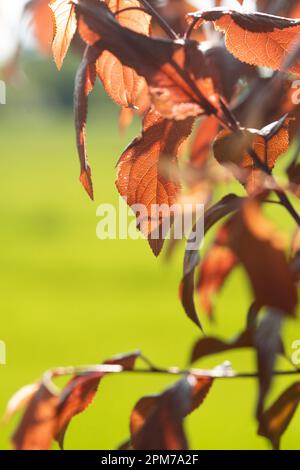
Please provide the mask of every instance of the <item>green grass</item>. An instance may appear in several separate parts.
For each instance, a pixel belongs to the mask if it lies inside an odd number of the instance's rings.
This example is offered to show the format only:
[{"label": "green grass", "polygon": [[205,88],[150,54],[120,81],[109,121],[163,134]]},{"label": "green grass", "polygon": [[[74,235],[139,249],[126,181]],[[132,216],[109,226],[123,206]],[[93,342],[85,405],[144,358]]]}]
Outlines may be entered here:
[{"label": "green grass", "polygon": [[[1,107],[1,236],[0,273],[1,278],[0,313],[0,338],[7,344],[7,366],[0,366],[0,414],[4,411],[8,399],[18,388],[37,379],[43,371],[54,366],[97,363],[117,353],[140,349],[155,362],[163,366],[172,365],[185,366],[193,343],[201,335],[184,314],[178,299],[178,287],[182,266],[182,249],[170,264],[154,258],[145,241],[99,241],[96,237],[96,206],[102,202],[118,204],[118,197],[114,186],[115,172],[114,167],[122,149],[130,139],[119,137],[115,113],[109,109],[101,110],[101,102],[89,126],[88,138],[90,158],[93,169],[96,199],[94,204],[89,201],[79,184],[72,116],[38,114],[32,110],[18,112],[16,105],[12,113]],[[186,424],[192,447],[196,449],[264,449],[269,447],[265,440],[256,436],[256,424],[253,418],[257,384],[250,379],[215,383],[204,405],[187,419]],[[101,384],[96,400],[87,411],[73,420],[66,437],[66,449],[113,449],[128,436],[128,422],[130,411],[141,395],[161,391],[172,380],[168,377],[128,376],[108,376]],[[207,331],[227,338],[243,327],[250,298],[244,274],[239,270],[234,273],[217,303],[217,322],[213,325],[206,325]],[[202,366],[214,366],[229,358],[237,370],[253,370],[254,356],[249,352],[221,355],[202,362]],[[300,412],[283,438],[283,449],[300,449]],[[9,438],[19,417],[0,427],[0,449],[10,448]],[[291,322],[286,331],[286,344],[300,337],[299,322]],[[277,380],[271,398],[292,381],[287,378]],[[280,223],[286,225],[288,220],[281,208],[277,210]]]}]

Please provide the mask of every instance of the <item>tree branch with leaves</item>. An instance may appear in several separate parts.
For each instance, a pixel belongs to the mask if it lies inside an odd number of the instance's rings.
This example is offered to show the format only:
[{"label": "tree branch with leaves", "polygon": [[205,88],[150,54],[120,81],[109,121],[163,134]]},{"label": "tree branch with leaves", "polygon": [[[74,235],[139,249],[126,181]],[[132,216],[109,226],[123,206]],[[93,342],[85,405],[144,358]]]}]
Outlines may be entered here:
[{"label": "tree branch with leaves", "polygon": [[[161,394],[143,397],[135,406],[130,419],[130,438],[122,448],[179,450],[188,448],[183,419],[201,405],[216,379],[257,379],[259,387],[256,409],[259,434],[268,438],[276,450],[280,445],[280,439],[292,420],[300,401],[300,382],[295,382],[267,409],[265,402],[275,376],[299,376],[298,367],[276,370],[276,356],[288,357],[281,337],[282,325],[290,318],[295,318],[298,304],[300,217],[295,200],[299,197],[300,174],[298,160],[300,132],[300,108],[291,98],[292,82],[300,73],[300,11],[287,1],[280,2],[280,11],[274,11],[274,1],[256,1],[257,11],[247,12],[242,5],[236,9],[223,8],[218,1],[215,8],[198,12],[186,2],[169,2],[166,8],[145,0],[53,0],[49,6],[55,19],[53,54],[59,70],[76,35],[84,45],[82,61],[76,76],[74,96],[75,122],[81,182],[92,200],[94,193],[86,140],[88,99],[98,77],[107,93],[120,108],[120,120],[137,115],[142,119],[142,133],[125,150],[118,161],[116,187],[129,206],[144,204],[150,210],[150,203],[171,205],[184,197],[207,204],[203,219],[205,235],[213,229],[217,232],[202,261],[199,246],[186,247],[180,293],[183,310],[202,336],[192,348],[191,364],[213,354],[251,347],[256,353],[257,372],[235,371],[229,362],[209,370],[194,368],[158,368],[138,352],[118,357],[96,366],[58,368],[45,373],[40,381],[24,388],[13,397],[8,405],[7,416],[25,407],[24,414],[12,438],[15,449],[49,449],[55,439],[63,449],[64,435],[72,418],[85,410],[93,400],[103,377],[110,374],[165,374],[182,378]],[[199,296],[202,309],[208,318],[214,318],[215,298],[236,266],[243,266],[252,289],[252,303],[247,316],[245,330],[229,341],[203,336],[203,327],[194,299]],[[294,225],[294,233],[283,234],[267,216],[264,209],[276,204],[289,213]],[[159,257],[166,238],[153,239],[147,221],[137,226],[147,238],[154,255]],[[244,195],[226,194],[217,199],[218,189],[232,179],[240,184]],[[276,171],[279,161],[288,160],[292,148],[296,148],[292,161],[279,176]],[[62,391],[55,384],[55,379],[62,376],[72,376]],[[179,158],[183,144],[190,150],[186,159]],[[40,1],[29,2],[32,13]],[[269,69],[269,76],[262,73],[261,66]],[[143,362],[143,367],[135,368],[136,360]],[[157,218],[156,225],[161,226],[164,218]]]}]

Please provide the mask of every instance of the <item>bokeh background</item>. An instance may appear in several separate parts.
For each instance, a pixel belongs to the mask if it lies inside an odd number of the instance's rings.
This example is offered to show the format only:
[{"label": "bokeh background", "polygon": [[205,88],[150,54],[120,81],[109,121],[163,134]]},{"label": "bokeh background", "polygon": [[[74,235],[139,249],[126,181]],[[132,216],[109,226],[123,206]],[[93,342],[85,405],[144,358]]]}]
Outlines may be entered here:
[{"label": "bokeh background", "polygon": [[[119,135],[118,110],[105,96],[99,84],[91,97],[88,131],[88,148],[94,176],[95,202],[89,200],[78,182],[79,171],[76,152],[72,108],[73,81],[80,57],[70,54],[61,72],[57,71],[52,58],[38,53],[27,25],[18,26],[23,0],[0,0],[0,56],[2,64],[15,54],[18,36],[25,42],[18,68],[7,80],[7,104],[0,107],[1,164],[0,235],[0,337],[7,345],[7,364],[0,367],[0,414],[4,413],[7,401],[20,387],[37,379],[44,370],[56,366],[95,364],[115,354],[139,349],[160,366],[186,366],[192,345],[201,335],[184,314],[178,298],[178,286],[182,270],[183,245],[179,247],[171,262],[155,259],[145,241],[122,240],[100,241],[96,238],[96,208],[101,202],[118,205],[118,196],[114,184],[116,163],[123,149],[139,130],[139,124],[135,121],[125,135]],[[253,379],[215,382],[204,405],[185,420],[192,449],[266,449],[270,446],[263,438],[257,437],[254,413],[257,385]],[[65,441],[66,449],[113,449],[129,436],[128,426],[130,411],[141,395],[158,392],[173,381],[169,376],[109,376],[102,381],[96,400],[87,411],[72,421]],[[251,296],[244,272],[239,268],[231,276],[217,302],[215,324],[204,321],[207,333],[227,339],[243,328]],[[254,371],[254,356],[250,350],[215,356],[198,364],[202,367],[215,366],[229,359],[236,370]],[[300,411],[282,440],[283,449],[300,449]],[[0,449],[10,449],[9,439],[18,419],[18,415],[9,424],[0,423]],[[293,341],[300,338],[299,321],[289,321],[284,335],[288,353]],[[291,221],[280,208],[272,208],[273,219],[285,230],[292,231]],[[293,380],[289,378],[278,378],[271,392],[270,401]],[[223,189],[242,191],[235,186]],[[282,361],[278,366],[287,367]]]}]

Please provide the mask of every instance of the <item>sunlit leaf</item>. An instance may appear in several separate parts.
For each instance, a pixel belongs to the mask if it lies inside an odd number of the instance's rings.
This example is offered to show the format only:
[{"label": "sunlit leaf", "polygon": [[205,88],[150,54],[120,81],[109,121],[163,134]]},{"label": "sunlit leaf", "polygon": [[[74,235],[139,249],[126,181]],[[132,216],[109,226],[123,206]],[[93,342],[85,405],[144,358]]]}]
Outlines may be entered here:
[{"label": "sunlit leaf", "polygon": [[[144,206],[147,212],[146,214],[140,214],[140,210],[137,206],[138,227],[147,238],[153,251],[156,256],[160,253],[170,225],[170,218],[174,218],[171,212],[172,205],[176,203],[180,187],[175,170],[177,166],[177,154],[179,146],[189,135],[192,129],[193,118],[189,118],[183,121],[174,121],[163,119],[157,112],[149,111],[144,120],[142,136],[134,140],[121,157],[118,164],[118,172],[116,184],[120,195],[126,199],[127,204],[131,207],[138,204]],[[155,205],[163,208],[157,213]],[[165,226],[167,229],[165,234]]]},{"label": "sunlit leaf", "polygon": [[[252,12],[240,11],[224,8],[219,8],[190,14],[192,18],[198,18],[197,26],[204,21],[213,21],[216,29],[222,31],[225,35],[226,48],[237,58],[242,61],[252,65],[267,67],[277,70],[281,69],[283,63],[285,58],[296,45],[300,31],[300,20],[296,19],[284,18],[257,12]],[[300,65],[299,61],[290,68],[290,71],[299,74],[300,72]]]}]

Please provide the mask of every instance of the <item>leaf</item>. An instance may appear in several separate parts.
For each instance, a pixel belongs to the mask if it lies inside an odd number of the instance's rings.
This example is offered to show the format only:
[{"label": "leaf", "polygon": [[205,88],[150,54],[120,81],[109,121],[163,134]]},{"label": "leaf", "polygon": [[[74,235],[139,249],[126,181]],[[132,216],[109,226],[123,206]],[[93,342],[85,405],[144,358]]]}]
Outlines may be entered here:
[{"label": "leaf", "polygon": [[119,59],[122,64],[135,70],[137,74],[145,78],[149,86],[149,91],[155,108],[165,118],[181,120],[191,116],[196,116],[202,113],[215,114],[219,112],[219,98],[214,89],[213,81],[211,77],[206,63],[204,54],[200,51],[196,42],[192,41],[174,41],[151,38],[123,27],[116,21],[104,3],[93,0],[76,0],[76,10],[83,19],[87,26],[101,37],[102,48],[110,52]]},{"label": "leaf", "polygon": [[[285,59],[295,46],[300,32],[300,19],[296,20],[257,12],[247,12],[230,9],[214,9],[192,13],[190,17],[199,19],[198,26],[203,21],[213,21],[216,29],[222,31],[225,35],[225,41],[227,49],[238,59],[249,64],[258,66],[267,67],[276,70],[280,70]],[[300,74],[300,60],[290,68],[290,71],[296,74]]]},{"label": "leaf", "polygon": [[53,37],[53,21],[50,8],[49,10],[49,0],[31,0],[25,5],[24,12],[29,13],[31,17],[31,21],[34,35],[38,45],[41,52],[47,55],[51,53],[51,44]]},{"label": "leaf", "polygon": [[[106,374],[102,372],[87,372],[72,378],[66,386],[60,395],[57,411],[57,424],[55,438],[58,442],[61,448],[63,448],[65,434],[71,420],[77,415],[81,413],[91,404],[95,397],[101,380]],[[135,362],[140,353],[138,352],[137,352],[122,356],[118,356],[105,362],[104,364],[110,364],[121,365],[124,369],[129,370],[134,368]]]},{"label": "leaf", "polygon": [[88,160],[86,145],[86,126],[88,106],[88,96],[94,84],[95,74],[93,70],[94,64],[99,54],[98,48],[88,47],[85,52],[82,62],[77,72],[75,81],[74,94],[74,102],[75,122],[77,145],[78,152],[80,163],[80,181],[90,197],[93,201],[93,188],[91,176],[91,171]]},{"label": "leaf", "polygon": [[56,63],[58,69],[61,69],[63,62],[75,33],[77,28],[77,23],[74,4],[69,1],[71,0],[52,0],[49,5],[53,13],[54,23],[54,37],[52,47],[54,59]]},{"label": "leaf", "polygon": [[271,309],[260,323],[255,336],[255,344],[257,352],[258,379],[259,381],[259,392],[256,415],[261,426],[263,426],[263,421],[264,403],[272,382],[272,377],[276,356],[281,347],[280,333],[283,317],[282,313],[278,310]]},{"label": "leaf", "polygon": [[244,348],[249,348],[253,347],[254,343],[253,332],[251,329],[248,329],[242,333],[232,340],[233,341],[226,342],[216,338],[208,337],[202,338],[196,342],[194,346],[192,351],[192,355],[190,361],[192,363],[207,356],[231,350],[239,349]]},{"label": "leaf", "polygon": [[287,429],[300,403],[300,382],[295,383],[286,390],[280,396],[269,409],[265,411],[262,417],[262,423],[259,427],[258,434],[267,438],[271,441],[274,449],[277,450],[280,448],[280,440],[282,436]]},{"label": "leaf", "polygon": [[15,413],[21,410],[26,407],[40,387],[40,384],[34,383],[22,387],[19,391],[15,393],[9,401],[7,405],[5,413],[3,419],[4,421],[8,421]]},{"label": "leaf", "polygon": [[[200,261],[199,255],[199,251],[202,240],[200,238],[198,233],[199,229],[201,234],[204,226],[204,235],[220,220],[238,209],[243,204],[244,199],[240,198],[235,195],[228,195],[205,212],[204,219],[197,222],[188,241],[184,259],[184,275],[180,287],[180,296],[182,304],[187,315],[200,329],[203,329],[198,317],[194,302],[194,278],[195,270]],[[198,246],[195,246],[195,233],[197,236],[197,240],[199,240]]]},{"label": "leaf", "polygon": [[[237,133],[233,133],[228,130],[221,131],[214,142],[213,147],[215,157],[219,163],[232,169],[234,173],[242,184],[246,186],[248,192],[252,193],[264,187],[267,176],[253,159],[250,149],[255,152],[261,164],[265,166],[267,172],[271,172],[280,156],[288,150],[289,144],[289,125],[292,118],[284,116],[284,117],[260,130],[250,129],[245,129]],[[242,171],[240,173],[235,171],[235,166]]]},{"label": "leaf", "polygon": [[[170,226],[170,215],[172,220],[171,206],[176,202],[180,189],[180,185],[174,174],[177,167],[177,154],[179,146],[189,135],[192,129],[193,118],[189,118],[183,121],[174,121],[163,119],[157,112],[150,110],[144,119],[142,136],[134,140],[122,155],[119,161],[116,185],[121,196],[126,199],[127,204],[134,209],[134,205],[144,205],[146,213],[141,213],[140,207],[135,211],[138,219],[137,224],[142,233],[147,237],[154,254],[158,257]],[[155,205],[162,206],[162,211],[157,212]]]},{"label": "leaf", "polygon": [[201,307],[210,318],[213,318],[214,296],[220,292],[227,278],[237,264],[237,261],[235,256],[231,249],[227,247],[228,237],[226,227],[221,227],[213,243],[209,249],[203,261],[199,267],[199,276],[196,288],[198,293]]},{"label": "leaf", "polygon": [[[139,93],[143,86],[144,79],[138,75],[132,68],[124,67],[118,58],[108,51],[103,51],[100,57],[97,61],[97,72],[107,92],[118,105],[126,107],[132,107],[136,104]],[[116,17],[121,25],[141,34],[149,35],[151,16],[142,11],[134,10],[121,12]],[[107,7],[113,12],[119,11],[129,7],[140,7],[139,0],[106,0]]]},{"label": "leaf", "polygon": [[255,200],[250,200],[241,209],[228,223],[229,237],[229,245],[246,270],[252,286],[255,298],[259,307],[265,306],[273,308],[284,312],[293,315],[297,302],[297,294],[293,279],[293,276],[285,255],[285,239],[263,215],[259,205]]},{"label": "leaf", "polygon": [[216,89],[225,100],[229,103],[234,98],[239,87],[239,81],[242,79],[247,79],[249,81],[259,75],[255,68],[236,59],[226,48],[221,41],[216,44],[214,41],[208,42],[208,47],[206,44],[204,53],[211,74],[213,78]]},{"label": "leaf", "polygon": [[[208,337],[202,338],[195,343],[193,347],[190,362],[191,363],[208,356],[221,353],[228,351],[239,349],[252,348],[256,348],[256,340],[257,330],[258,314],[260,313],[260,309],[256,303],[253,303],[248,311],[247,324],[245,330],[230,340],[225,341],[214,337]],[[279,354],[284,354],[284,346],[281,338],[279,338],[280,342],[277,352]]]},{"label": "leaf", "polygon": [[34,395],[29,403],[20,423],[12,438],[13,445],[16,450],[48,450],[51,446],[56,424],[56,410],[59,399],[57,395],[52,393],[44,384],[41,384],[38,390]]},{"label": "leaf", "polygon": [[135,450],[184,450],[188,449],[188,445],[183,426],[183,421],[185,417],[202,403],[206,396],[214,380],[210,378],[202,378],[189,375],[181,380],[161,394],[142,398],[136,405],[132,413],[130,423],[132,445]]},{"label": "leaf", "polygon": [[210,116],[203,119],[198,127],[194,138],[192,144],[190,154],[190,163],[193,168],[200,169],[204,167],[209,157],[210,152],[212,148],[212,143],[217,133],[219,128],[219,124],[217,120],[214,116]]},{"label": "leaf", "polygon": [[[22,407],[26,406],[25,412],[12,438],[13,446],[18,450],[49,450],[54,439],[58,441],[61,448],[63,448],[63,443],[66,430],[72,418],[76,415],[84,411],[92,402],[98,389],[99,384],[103,376],[109,373],[101,371],[90,371],[88,367],[83,369],[83,372],[73,377],[67,384],[61,392],[57,391],[55,386],[52,381],[53,377],[61,375],[57,371],[46,373],[42,382],[35,390],[33,386],[24,388],[13,397],[8,406],[8,413],[10,414]],[[116,356],[104,362],[105,365],[111,365],[120,366],[120,372],[133,369],[135,364],[136,359],[140,356],[140,351],[127,354]]]},{"label": "leaf", "polygon": [[97,392],[100,381],[105,374],[102,372],[96,372],[94,373],[86,373],[79,376],[75,376],[66,386],[60,396],[57,411],[58,418],[55,438],[58,442],[61,449],[64,447],[64,438],[71,419],[76,415],[84,411],[92,402]]}]

